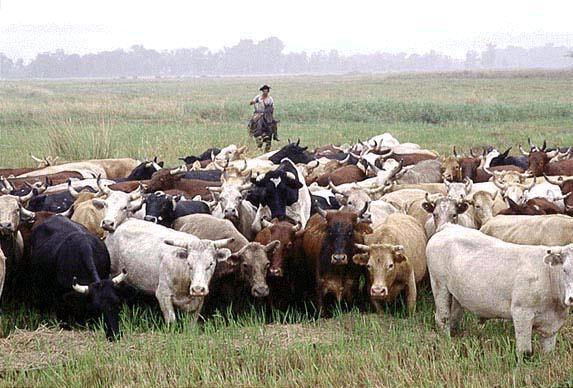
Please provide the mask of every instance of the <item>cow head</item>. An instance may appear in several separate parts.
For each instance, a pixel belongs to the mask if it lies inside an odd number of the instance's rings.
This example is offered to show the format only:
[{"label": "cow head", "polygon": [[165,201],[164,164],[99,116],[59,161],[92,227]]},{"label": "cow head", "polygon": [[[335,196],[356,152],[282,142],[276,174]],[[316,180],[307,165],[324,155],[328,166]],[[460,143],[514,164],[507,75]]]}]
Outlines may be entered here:
[{"label": "cow head", "polygon": [[[210,240],[174,240],[168,239],[163,241],[167,245],[179,248],[174,253],[178,259],[186,260],[189,271],[190,288],[188,293],[193,297],[205,297],[209,292],[209,283],[213,275],[218,262],[225,262],[231,258],[231,251],[225,247],[234,240],[232,238],[212,241]],[[233,257],[230,261],[235,264],[237,260]]]},{"label": "cow head", "polygon": [[521,203],[516,202],[509,197],[505,198],[505,199],[509,207],[500,211],[499,214],[502,215],[545,215],[546,211],[539,206],[530,203],[529,201]]},{"label": "cow head", "polygon": [[246,245],[233,255],[239,264],[239,276],[244,280],[249,283],[251,295],[256,298],[266,297],[269,293],[269,288],[266,281],[267,273],[270,267],[269,257],[272,257],[277,250],[279,250],[280,242],[275,240],[267,244],[263,245],[257,242],[252,242]]},{"label": "cow head", "polygon": [[146,193],[153,193],[157,191],[164,191],[169,190],[174,188],[175,182],[182,179],[187,171],[187,167],[183,166],[178,168],[170,170],[171,169],[162,169],[153,174],[146,186]]},{"label": "cow head", "polygon": [[269,276],[274,277],[280,277],[284,276],[285,268],[285,259],[291,255],[296,248],[297,241],[301,228],[300,224],[294,225],[287,221],[280,221],[276,219],[271,222],[264,219],[261,221],[263,228],[256,236],[256,241],[267,244],[273,241],[279,241],[280,245],[270,256]]},{"label": "cow head", "polygon": [[306,164],[315,159],[311,154],[307,152],[308,147],[299,147],[300,139],[295,143],[291,143],[289,138],[289,143],[283,147],[268,159],[275,164],[280,164],[283,159],[286,158],[290,159],[294,163],[301,163]]},{"label": "cow head", "polygon": [[126,180],[130,181],[134,181],[147,180],[151,179],[152,175],[163,168],[164,164],[164,161],[158,162],[156,156],[152,161],[144,161],[137,166],[129,175]]},{"label": "cow head", "polygon": [[[362,189],[358,187],[350,189],[344,192],[340,190],[329,180],[329,186],[332,192],[334,193],[337,200],[341,205],[345,206],[349,209],[357,212],[361,211],[364,207],[366,205],[371,201],[371,197],[367,194],[366,190]],[[384,186],[385,190],[388,186]]]},{"label": "cow head", "polygon": [[144,202],[146,206],[144,220],[162,225],[167,226],[173,221],[175,209],[180,198],[179,196],[171,196],[159,191],[145,196]]},{"label": "cow head", "polygon": [[471,203],[472,202],[464,198],[455,199],[447,197],[440,196],[432,198],[430,197],[429,193],[426,193],[425,202],[422,203],[422,206],[425,211],[432,215],[436,230],[437,230],[446,223],[450,223],[457,224],[459,216],[467,211]]},{"label": "cow head", "polygon": [[220,206],[224,218],[229,220],[234,223],[238,222],[240,217],[240,210],[242,202],[246,193],[253,186],[249,183],[240,186],[230,185],[219,187],[209,187],[214,199]]},{"label": "cow head", "polygon": [[365,253],[358,254],[353,256],[353,260],[356,264],[366,266],[368,271],[371,285],[370,290],[370,298],[384,300],[389,296],[389,291],[396,281],[398,274],[411,272],[410,262],[404,251],[403,245],[381,244],[366,245],[356,244],[357,249]]},{"label": "cow head", "polygon": [[365,206],[359,213],[347,210],[331,211],[325,211],[319,208],[319,213],[326,221],[326,234],[323,248],[327,247],[330,254],[330,263],[336,265],[344,265],[348,263],[351,256],[355,249],[354,243],[362,243],[363,234],[371,233],[372,229],[364,222],[358,222],[358,218],[367,210]]},{"label": "cow head", "polygon": [[533,145],[531,147],[531,152],[526,152],[520,145],[519,147],[520,151],[523,155],[528,157],[528,171],[535,176],[540,176],[544,173],[546,166],[550,160],[556,154],[552,153],[551,155],[546,152],[546,143],[545,140],[541,149]]},{"label": "cow head", "polygon": [[256,181],[255,188],[248,199],[255,204],[260,204],[264,206],[268,206],[271,212],[271,217],[284,220],[286,216],[286,207],[291,205],[298,201],[298,192],[303,186],[292,172],[279,169],[267,173],[260,181]]},{"label": "cow head", "polygon": [[554,248],[547,250],[547,254],[544,258],[544,262],[549,268],[550,272],[551,286],[554,297],[558,300],[566,307],[573,307],[573,245],[569,245],[562,247]]},{"label": "cow head", "polygon": [[142,186],[130,193],[123,193],[125,192],[111,190],[107,187],[103,185],[102,186],[98,180],[99,189],[108,197],[105,199],[93,199],[92,204],[98,209],[105,209],[103,218],[100,226],[105,230],[112,233],[130,214],[139,210],[143,205],[142,191],[143,192]]},{"label": "cow head", "polygon": [[455,156],[447,156],[442,162],[441,171],[443,179],[447,181],[456,182],[462,182],[462,172],[459,157]]},{"label": "cow head", "polygon": [[563,198],[565,206],[565,213],[569,215],[573,215],[573,179],[564,180],[564,178],[560,176],[561,177],[554,178],[544,175],[546,181],[552,184],[559,186],[564,197]]},{"label": "cow head", "polygon": [[6,195],[0,196],[0,235],[14,235],[16,232],[21,221],[30,221],[34,219],[35,213],[27,210],[22,206],[34,195],[31,191],[28,195],[21,197]]},{"label": "cow head", "polygon": [[447,180],[444,180],[444,184],[446,185],[447,191],[447,196],[453,198],[460,198],[469,196],[473,185],[472,179],[466,178],[463,183],[455,182],[451,183]]},{"label": "cow head", "polygon": [[490,192],[484,191],[479,191],[474,193],[471,199],[474,205],[474,209],[475,219],[479,228],[483,225],[493,217],[493,209],[496,198],[498,194],[497,190],[493,196]]},{"label": "cow head", "polygon": [[536,176],[530,184],[524,184],[525,180],[530,175],[526,174],[522,174],[512,171],[504,171],[500,173],[491,172],[493,176],[493,182],[500,191],[504,198],[511,198],[515,203],[525,202],[524,192],[531,189],[536,183]]},{"label": "cow head", "polygon": [[119,316],[121,301],[117,293],[116,289],[126,278],[128,274],[124,271],[112,279],[99,280],[88,285],[79,285],[75,277],[72,287],[75,291],[86,296],[92,308],[103,313],[106,337],[111,340],[116,338],[119,333]]}]

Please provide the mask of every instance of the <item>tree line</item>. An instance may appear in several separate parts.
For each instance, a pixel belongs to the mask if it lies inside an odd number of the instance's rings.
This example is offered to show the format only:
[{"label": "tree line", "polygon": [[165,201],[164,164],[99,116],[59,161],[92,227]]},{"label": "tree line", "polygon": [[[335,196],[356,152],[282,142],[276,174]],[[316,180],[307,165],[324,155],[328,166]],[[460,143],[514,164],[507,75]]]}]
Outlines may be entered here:
[{"label": "tree line", "polygon": [[367,73],[424,71],[446,71],[470,69],[491,69],[542,68],[553,69],[573,67],[573,48],[549,44],[528,49],[514,46],[499,48],[489,43],[482,52],[468,51],[463,61],[431,50],[424,54],[382,53],[343,55],[336,50],[312,52],[284,52],[285,44],[275,36],[256,42],[249,39],[240,40],[236,45],[217,51],[212,51],[204,47],[159,51],[135,45],[128,50],[119,49],[84,55],[68,54],[61,50],[41,53],[28,63],[21,59],[13,60],[0,52],[0,79],[42,78],[121,77],[162,77],[230,75],[350,73],[354,72]]}]

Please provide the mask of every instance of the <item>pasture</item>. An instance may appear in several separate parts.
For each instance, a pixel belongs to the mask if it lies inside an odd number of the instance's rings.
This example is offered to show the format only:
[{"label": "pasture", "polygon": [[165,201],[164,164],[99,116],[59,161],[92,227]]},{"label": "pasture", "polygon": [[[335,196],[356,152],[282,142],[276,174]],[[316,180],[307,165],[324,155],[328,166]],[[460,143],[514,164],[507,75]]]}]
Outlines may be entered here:
[{"label": "pasture", "polygon": [[[165,326],[158,308],[146,306],[124,307],[121,316],[124,334],[120,342],[108,343],[100,326],[61,331],[52,316],[43,316],[25,306],[7,305],[0,317],[0,385],[13,386],[145,385],[320,386],[572,386],[573,382],[573,318],[560,330],[555,351],[547,356],[537,353],[524,363],[516,360],[513,327],[510,322],[489,321],[482,325],[472,314],[465,315],[461,330],[449,339],[435,331],[432,296],[428,286],[419,296],[416,314],[408,317],[401,302],[388,307],[383,315],[340,310],[330,319],[318,319],[308,311],[289,311],[268,317],[256,307],[237,318],[230,318],[225,311],[192,330],[184,317],[171,327]],[[573,72],[513,72],[368,76],[364,75],[289,77],[263,79],[273,87],[280,140],[301,138],[301,144],[312,147],[330,143],[352,142],[388,131],[402,142],[413,142],[442,153],[450,153],[452,144],[467,153],[469,147],[490,144],[503,148],[526,143],[528,135],[537,143],[573,145]],[[58,156],[63,160],[128,156],[140,158],[158,156],[169,165],[177,165],[177,157],[198,153],[211,146],[224,146],[230,143],[249,145],[249,155],[260,153],[247,137],[246,123],[251,113],[248,103],[264,80],[255,78],[216,78],[212,79],[84,81],[36,81],[0,83],[0,167],[33,166],[29,154]]]}]

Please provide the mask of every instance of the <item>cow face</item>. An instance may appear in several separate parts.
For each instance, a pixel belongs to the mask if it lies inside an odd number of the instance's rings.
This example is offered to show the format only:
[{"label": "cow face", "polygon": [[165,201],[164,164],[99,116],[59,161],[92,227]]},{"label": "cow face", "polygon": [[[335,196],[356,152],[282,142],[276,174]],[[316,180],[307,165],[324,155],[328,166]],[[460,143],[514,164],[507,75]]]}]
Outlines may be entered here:
[{"label": "cow face", "polygon": [[264,206],[268,206],[271,212],[271,218],[277,218],[280,220],[284,220],[286,216],[286,207],[295,203],[298,199],[298,190],[304,186],[300,183],[292,173],[277,170],[266,174],[262,181],[256,183],[256,186],[260,188],[257,192],[259,203]]},{"label": "cow face", "polygon": [[[356,255],[353,257],[353,261],[357,264],[366,266],[368,270],[371,285],[370,292],[370,298],[384,300],[389,296],[389,291],[396,281],[399,276],[403,276],[404,273],[409,273],[404,267],[410,264],[405,254],[403,246],[399,245],[385,244],[373,244],[366,248],[369,253]],[[403,281],[408,279],[399,279]]]},{"label": "cow face", "polygon": [[528,165],[528,170],[535,176],[540,176],[544,173],[546,166],[549,162],[550,158],[544,151],[533,151],[529,154]]},{"label": "cow face", "polygon": [[29,221],[34,219],[34,213],[23,208],[22,205],[26,198],[9,195],[0,196],[0,235],[11,235],[16,232],[21,221]]},{"label": "cow face", "polygon": [[231,251],[226,248],[222,248],[222,246],[228,244],[232,239],[211,241],[209,240],[187,241],[164,240],[164,244],[181,248],[174,252],[178,258],[186,261],[188,268],[189,281],[190,285],[189,291],[189,295],[193,297],[203,297],[207,295],[209,291],[209,283],[215,271],[217,262],[224,262],[231,257]]},{"label": "cow face", "polygon": [[170,224],[173,219],[175,210],[177,205],[177,198],[160,192],[148,194],[143,202],[146,204],[144,220],[166,226]]},{"label": "cow face", "polygon": [[424,210],[432,215],[436,230],[437,230],[446,223],[450,223],[457,224],[459,216],[468,210],[470,202],[465,199],[454,199],[446,197],[440,197],[437,199],[430,199],[429,195],[426,195],[426,202],[422,203]]},{"label": "cow face", "polygon": [[222,211],[224,218],[229,220],[234,223],[238,222],[240,214],[240,209],[243,198],[243,195],[236,186],[231,186],[229,187],[223,187],[221,193],[213,192],[214,198],[218,201]]},{"label": "cow face", "polygon": [[456,199],[466,197],[470,194],[472,187],[473,183],[470,179],[466,179],[464,183],[455,182],[451,183],[445,179],[444,183],[447,189],[447,196]]},{"label": "cow face", "polygon": [[262,224],[265,229],[260,231],[256,238],[257,242],[265,244],[274,241],[279,241],[280,245],[270,256],[270,265],[268,275],[272,277],[283,277],[285,270],[285,258],[289,256],[294,250],[298,232],[300,231],[300,224],[294,225],[286,221],[273,220],[273,223],[263,220]]},{"label": "cow face", "polygon": [[151,179],[152,175],[163,168],[164,162],[157,162],[157,157],[152,161],[145,161],[140,164],[131,172],[127,178],[128,181],[147,180]]},{"label": "cow face", "polygon": [[493,208],[495,200],[498,194],[497,190],[494,195],[486,191],[479,191],[472,196],[472,200],[474,205],[475,214],[475,218],[478,224],[478,227],[480,227],[493,217]]},{"label": "cow face", "polygon": [[124,271],[112,279],[106,279],[91,283],[87,286],[79,285],[75,282],[72,287],[77,292],[85,295],[88,299],[88,304],[90,308],[100,312],[103,314],[106,337],[111,340],[116,338],[119,334],[119,314],[121,305],[121,301],[116,289],[125,279],[127,275]]},{"label": "cow face", "polygon": [[300,139],[295,143],[290,143],[286,145],[269,158],[274,164],[279,164],[284,158],[288,158],[295,164],[299,163],[306,164],[315,159],[307,151],[308,147],[299,147]]},{"label": "cow face", "polygon": [[240,266],[239,272],[241,277],[247,281],[251,288],[251,295],[257,298],[269,296],[269,288],[266,281],[267,271],[269,270],[270,264],[268,257],[273,255],[275,251],[280,247],[280,242],[275,240],[266,245],[261,244],[256,242],[250,243],[234,254],[238,259]]},{"label": "cow face", "polygon": [[563,248],[549,249],[546,255],[543,262],[551,268],[551,279],[553,292],[557,294],[556,297],[565,307],[573,307],[573,245],[569,245]]},{"label": "cow face", "polygon": [[461,169],[461,173],[463,178],[467,178],[475,181],[477,174],[477,170],[481,162],[479,158],[468,157],[464,157],[459,160],[460,165]]},{"label": "cow face", "polygon": [[99,209],[105,209],[103,218],[100,226],[105,230],[111,232],[115,231],[118,226],[128,217],[128,215],[138,210],[142,207],[143,203],[141,187],[130,193],[126,193],[119,191],[113,191],[105,187],[105,192],[107,195],[107,199],[93,199],[92,202],[95,207]]},{"label": "cow face", "polygon": [[332,253],[330,259],[332,264],[339,265],[344,265],[348,263],[348,257],[354,251],[355,235],[354,229],[357,222],[357,213],[346,211],[331,211],[326,213],[326,239],[325,243],[331,248]]},{"label": "cow face", "polygon": [[446,157],[442,163],[441,170],[443,179],[452,182],[462,182],[462,173],[460,164],[458,158],[454,156]]}]

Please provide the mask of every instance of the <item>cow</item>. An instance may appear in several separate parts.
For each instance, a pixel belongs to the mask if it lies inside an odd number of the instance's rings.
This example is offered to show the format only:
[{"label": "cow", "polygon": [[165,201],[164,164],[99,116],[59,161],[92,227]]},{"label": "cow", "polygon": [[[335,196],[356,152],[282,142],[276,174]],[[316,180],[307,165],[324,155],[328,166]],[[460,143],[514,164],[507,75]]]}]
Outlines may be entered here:
[{"label": "cow", "polygon": [[208,204],[202,201],[188,200],[184,200],[179,196],[174,196],[161,192],[144,195],[145,213],[144,220],[156,223],[165,226],[170,227],[176,219],[192,214],[210,214],[211,212]]},{"label": "cow", "polygon": [[269,257],[273,256],[280,248],[280,241],[272,240],[264,244],[257,242],[248,242],[235,228],[230,221],[219,219],[210,215],[197,214],[179,218],[174,224],[174,229],[193,235],[201,239],[235,239],[228,246],[233,254],[234,270],[228,271],[220,277],[216,272],[210,286],[210,294],[207,298],[206,309],[212,311],[214,307],[225,309],[231,303],[237,306],[251,297],[258,299],[267,297],[269,293],[269,287],[266,280],[270,265]]},{"label": "cow", "polygon": [[[28,210],[36,212],[37,211],[47,211],[55,213],[59,213],[67,211],[73,205],[75,198],[71,191],[67,190],[62,192],[47,194],[39,194],[38,189],[33,189],[31,193],[33,196],[29,201],[27,206]],[[79,191],[85,190],[91,192],[98,192],[89,186],[84,187],[80,187]],[[72,183],[68,183],[68,188]]]},{"label": "cow", "polygon": [[521,246],[504,242],[463,226],[447,224],[429,242],[426,249],[427,261],[436,308],[435,319],[437,327],[449,336],[452,329],[456,328],[462,317],[464,308],[483,318],[493,318],[512,319],[515,328],[516,350],[519,355],[532,353],[531,337],[534,330],[541,335],[541,351],[550,352],[554,348],[557,333],[566,320],[573,301],[573,245],[562,247],[532,246]]},{"label": "cow", "polygon": [[269,213],[269,219],[277,218],[283,221],[287,216],[296,222],[300,222],[303,229],[310,216],[311,203],[310,200],[310,194],[301,173],[290,159],[284,159],[276,170],[268,173],[262,178],[255,180],[253,188],[247,196],[247,200],[258,208],[253,232],[257,233],[261,229],[260,222],[264,213]]},{"label": "cow", "polygon": [[528,158],[525,156],[509,156],[509,153],[512,147],[509,147],[507,150],[497,156],[493,157],[490,162],[489,167],[513,165],[522,169],[525,170],[528,168]]},{"label": "cow", "polygon": [[444,180],[444,183],[447,189],[447,197],[458,199],[459,198],[468,197],[472,190],[473,183],[471,179],[465,178],[463,183],[455,182],[451,183],[447,180]]},{"label": "cow", "polygon": [[341,185],[341,184],[357,182],[362,181],[366,178],[366,174],[362,169],[355,165],[349,165],[338,168],[334,171],[330,173],[325,174],[319,177],[316,181],[319,186],[327,187],[331,180],[335,185]]},{"label": "cow", "polygon": [[175,321],[175,307],[192,315],[192,323],[197,322],[205,297],[209,292],[209,282],[218,263],[226,261],[231,257],[231,251],[223,247],[230,243],[229,239],[212,241],[200,239],[187,233],[172,230],[163,226],[132,218],[121,224],[105,240],[111,259],[111,273],[118,273],[122,268],[127,271],[126,283],[147,294],[155,296],[161,309],[165,322],[169,324]]},{"label": "cow", "polygon": [[21,234],[18,231],[21,221],[26,222],[33,220],[36,214],[24,208],[24,206],[34,193],[30,193],[22,197],[18,197],[10,195],[4,195],[0,196],[0,248],[10,262],[17,262],[22,256],[24,247]]},{"label": "cow", "polygon": [[[314,292],[314,300],[321,315],[327,313],[324,309],[327,288],[325,282],[327,278],[334,277],[339,279],[339,283],[343,284],[347,290],[351,290],[347,295],[359,296],[358,280],[363,271],[361,267],[352,262],[352,258],[357,252],[356,243],[364,244],[364,235],[373,232],[368,223],[358,222],[359,215],[350,211],[321,211],[310,218],[303,236],[303,250],[306,260],[306,268],[305,273],[310,277],[306,281]],[[346,300],[347,304],[353,301]]]},{"label": "cow", "polygon": [[410,314],[414,312],[416,306],[417,286],[426,275],[426,259],[425,255],[426,241],[426,234],[422,227],[414,218],[407,215],[397,213],[388,216],[385,221],[377,226],[371,234],[364,236],[365,244],[357,244],[357,248],[362,252],[353,256],[352,260],[359,265],[367,267],[369,278],[369,291],[370,299],[377,312],[382,312],[382,302],[388,302],[393,300],[404,291],[407,305]]},{"label": "cow", "polygon": [[311,197],[311,215],[317,213],[319,207],[323,210],[338,210],[341,206],[335,195],[329,190],[325,189],[316,186],[310,191]]},{"label": "cow", "polygon": [[491,219],[493,218],[493,216],[501,211],[503,204],[500,204],[501,200],[497,191],[493,194],[487,191],[480,190],[473,193],[469,196],[470,202],[472,204],[474,221],[477,228],[479,228]]},{"label": "cow", "polygon": [[549,162],[554,155],[546,152],[545,142],[544,145],[541,149],[527,153],[520,145],[520,149],[523,155],[528,157],[528,171],[532,173],[535,176],[540,176],[544,175],[553,176],[557,176],[561,175],[568,176],[573,176],[573,160],[563,160],[552,163]]},{"label": "cow", "polygon": [[70,209],[72,213],[70,219],[84,226],[89,231],[101,239],[105,238],[105,232],[101,226],[101,222],[105,214],[104,208],[97,208],[91,200],[104,196],[104,192],[98,191],[97,193],[85,192],[77,192],[70,183],[68,188],[71,195],[74,197],[75,201]]},{"label": "cow", "polygon": [[546,215],[526,216],[522,215],[512,216],[508,215],[504,216],[497,216],[493,218],[480,228],[480,231],[486,234],[511,243],[527,245],[565,245],[573,243],[573,218],[559,214],[554,215]]},{"label": "cow", "polygon": [[471,203],[468,199],[464,198],[458,199],[454,199],[447,197],[438,196],[432,199],[429,194],[426,194],[425,202],[422,203],[422,207],[431,215],[426,222],[425,227],[426,233],[429,238],[446,223],[452,223],[457,224],[475,229],[478,227],[475,223],[474,217],[466,212],[470,207]]},{"label": "cow", "polygon": [[252,203],[245,199],[247,191],[253,186],[249,183],[241,186],[229,185],[225,185],[219,188],[215,187],[210,188],[213,197],[216,204],[213,209],[212,213],[215,217],[227,219],[232,222],[245,237],[250,240],[254,237],[253,226],[257,212]]},{"label": "cow", "polygon": [[179,168],[175,169],[163,169],[155,173],[150,180],[144,183],[146,187],[145,192],[148,193],[153,193],[159,191],[165,192],[174,189],[184,191],[188,197],[192,198],[198,195],[205,199],[211,199],[211,194],[207,187],[218,186],[219,182],[197,180],[193,179],[183,179],[184,175],[187,173],[186,168]]},{"label": "cow", "polygon": [[138,211],[143,205],[142,191],[141,187],[130,193],[123,193],[125,192],[111,190],[104,185],[100,185],[100,190],[106,197],[105,199],[99,198],[92,200],[92,204],[98,209],[104,209],[104,216],[101,222],[101,227],[108,232],[114,232],[117,227],[130,215]]},{"label": "cow", "polygon": [[509,182],[498,178],[498,176],[494,176],[493,182],[498,188],[503,198],[510,198],[513,202],[519,203],[524,200],[524,193],[531,190],[537,183],[535,178],[531,183],[526,184],[514,182]]},{"label": "cow", "polygon": [[395,160],[400,163],[405,167],[407,166],[414,165],[422,161],[429,160],[434,160],[438,158],[435,154],[427,152],[415,152],[413,153],[400,154],[394,153],[388,157]]},{"label": "cow", "polygon": [[[68,172],[73,172],[81,174],[82,178],[95,178],[99,176],[102,178],[107,179],[106,169],[97,163],[92,163],[87,161],[85,162],[76,162],[63,164],[55,166],[51,166],[29,172],[16,176],[18,178],[25,178],[38,177],[57,173]],[[131,171],[137,165],[135,165],[129,170]]]},{"label": "cow", "polygon": [[510,198],[506,198],[509,207],[498,212],[498,215],[536,215],[557,214],[561,214],[560,208],[554,203],[546,199],[542,198],[535,198],[527,200],[524,202],[516,203]]},{"label": "cow", "polygon": [[246,146],[241,147],[237,147],[236,145],[232,144],[222,148],[218,154],[212,153],[211,156],[211,161],[216,162],[221,162],[226,163],[224,162],[240,159],[247,150]]},{"label": "cow", "polygon": [[[146,160],[137,165],[126,177],[121,176],[113,178],[116,182],[135,181],[149,180],[153,174],[163,168],[165,162],[158,162],[156,156],[151,162]],[[112,172],[116,174],[122,173],[119,170],[117,171]]]},{"label": "cow", "polygon": [[441,172],[443,179],[452,182],[462,182],[463,178],[462,173],[460,162],[458,157],[454,156],[448,156],[442,160],[441,165]]},{"label": "cow", "polygon": [[200,162],[203,161],[210,161],[212,160],[212,156],[217,156],[221,151],[221,149],[214,147],[208,149],[201,154],[197,156],[191,156],[181,157],[177,159],[184,161],[183,162],[187,165],[191,165],[198,161]]},{"label": "cow", "polygon": [[290,138],[288,144],[283,147],[268,159],[277,165],[281,163],[283,159],[287,158],[291,160],[295,164],[301,163],[306,164],[315,159],[311,154],[307,151],[308,147],[300,147],[300,137],[296,143],[291,143]]},{"label": "cow", "polygon": [[573,216],[573,179],[565,179],[561,176],[554,178],[544,175],[547,182],[555,185],[559,187],[563,196],[567,196],[564,198],[564,210],[567,215]]},{"label": "cow", "polygon": [[416,164],[403,169],[399,173],[395,174],[393,179],[397,184],[403,184],[437,183],[442,182],[441,163],[437,160],[430,159],[432,160],[423,160]]},{"label": "cow", "polygon": [[34,228],[31,235],[31,263],[33,284],[38,293],[43,305],[56,301],[56,306],[59,319],[67,320],[69,314],[76,315],[76,309],[66,309],[64,303],[67,295],[74,291],[87,297],[87,308],[103,314],[106,337],[111,340],[119,334],[119,313],[121,301],[117,293],[116,288],[126,277],[125,271],[120,273],[115,277],[109,280],[110,270],[110,257],[105,245],[82,226],[62,216],[54,216]]}]

